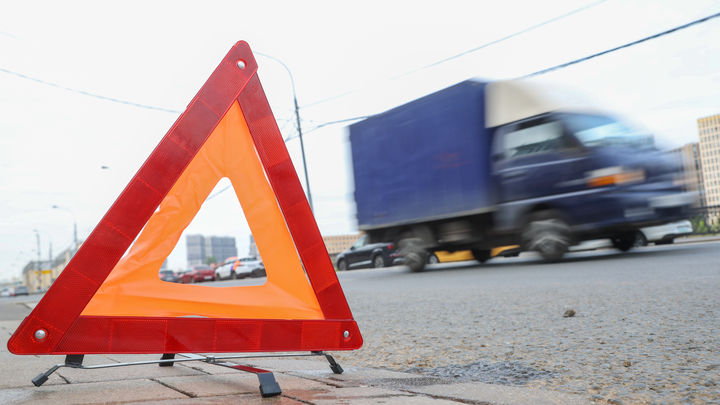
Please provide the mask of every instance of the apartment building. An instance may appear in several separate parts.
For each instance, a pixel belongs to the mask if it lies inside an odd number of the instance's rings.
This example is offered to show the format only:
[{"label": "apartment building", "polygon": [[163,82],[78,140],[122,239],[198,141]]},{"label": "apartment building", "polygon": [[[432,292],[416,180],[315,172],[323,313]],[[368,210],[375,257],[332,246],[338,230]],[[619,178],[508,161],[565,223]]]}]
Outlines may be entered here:
[{"label": "apartment building", "polygon": [[704,190],[704,201],[706,206],[715,206],[720,205],[720,114],[698,119],[699,149]]},{"label": "apartment building", "polygon": [[234,237],[224,237],[212,236],[206,237],[202,235],[186,235],[187,257],[188,266],[204,264],[207,257],[213,257],[219,262],[229,257],[237,256],[237,251],[236,242]]},{"label": "apartment building", "polygon": [[704,185],[702,162],[700,158],[700,147],[699,143],[691,143],[678,148],[674,149],[669,152],[683,176],[684,187],[684,191],[697,192],[699,196],[696,206],[705,206]]}]

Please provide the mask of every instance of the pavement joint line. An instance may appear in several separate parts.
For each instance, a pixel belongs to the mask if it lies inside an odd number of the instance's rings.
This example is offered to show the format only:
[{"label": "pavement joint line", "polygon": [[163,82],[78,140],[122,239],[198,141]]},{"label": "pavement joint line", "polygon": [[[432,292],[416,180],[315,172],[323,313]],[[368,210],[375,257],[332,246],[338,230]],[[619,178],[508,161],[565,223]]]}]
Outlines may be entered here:
[{"label": "pavement joint line", "polygon": [[350,381],[340,380],[336,380],[331,377],[327,377],[323,378],[324,377],[303,376],[295,374],[292,370],[290,371],[272,371],[275,373],[292,377],[300,378],[316,382],[322,383],[331,387],[336,388],[344,388],[347,386],[340,384],[334,384],[328,381],[336,381],[340,382],[351,383]]},{"label": "pavement joint line", "polygon": [[171,384],[167,383],[164,382],[154,378],[150,378],[149,380],[159,384],[189,397],[190,398],[196,398],[197,396],[173,386]]},{"label": "pavement joint line", "polygon": [[416,392],[405,390],[401,390],[401,391],[410,393],[416,395],[428,397],[435,399],[447,400],[450,401],[455,402],[472,405],[495,405],[489,402],[469,400],[460,398],[429,394]]},{"label": "pavement joint line", "polygon": [[60,378],[64,380],[67,384],[71,384],[71,382],[64,376],[60,373],[59,372],[57,373]]},{"label": "pavement joint line", "polygon": [[305,404],[314,405],[313,403],[306,400],[305,400],[288,395],[287,395],[283,393],[279,396],[284,397],[291,399]]},{"label": "pavement joint line", "polygon": [[207,375],[214,375],[211,373],[206,371],[199,367],[189,365],[181,363],[178,363],[178,365],[188,368],[193,370],[198,371]]}]

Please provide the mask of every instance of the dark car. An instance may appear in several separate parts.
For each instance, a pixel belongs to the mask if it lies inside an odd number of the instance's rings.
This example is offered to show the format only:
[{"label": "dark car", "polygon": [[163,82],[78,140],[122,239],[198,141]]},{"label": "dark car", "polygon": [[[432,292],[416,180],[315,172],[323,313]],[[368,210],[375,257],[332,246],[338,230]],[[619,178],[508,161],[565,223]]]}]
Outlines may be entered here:
[{"label": "dark car", "polygon": [[169,270],[160,270],[159,273],[159,278],[163,281],[175,283],[178,283],[180,279],[173,271]]},{"label": "dark car", "polygon": [[337,257],[337,268],[341,271],[360,268],[380,268],[402,263],[403,259],[401,255],[393,244],[387,243],[369,243],[368,235],[362,235],[351,248],[341,253]]},{"label": "dark car", "polygon": [[206,281],[215,281],[215,270],[211,267],[207,265],[196,265],[191,267],[180,275],[180,283],[194,283]]},{"label": "dark car", "polygon": [[16,296],[23,295],[29,295],[29,291],[27,287],[25,286],[19,286],[15,288],[15,294]]}]

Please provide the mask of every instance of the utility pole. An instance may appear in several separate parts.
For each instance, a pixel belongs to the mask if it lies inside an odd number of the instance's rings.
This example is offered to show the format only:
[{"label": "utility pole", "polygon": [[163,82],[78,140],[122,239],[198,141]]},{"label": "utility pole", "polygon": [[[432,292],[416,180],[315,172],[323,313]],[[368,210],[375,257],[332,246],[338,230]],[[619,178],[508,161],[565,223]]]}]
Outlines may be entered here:
[{"label": "utility pole", "polygon": [[306,183],[308,201],[310,206],[310,210],[314,212],[310,188],[309,181],[309,177],[307,168],[305,155],[304,148],[304,144],[302,134],[301,122],[299,114],[299,108],[297,100],[293,77],[291,72],[287,66],[283,62],[276,58],[268,55],[257,52],[253,52],[257,55],[260,55],[274,60],[281,64],[289,74],[291,82],[293,94],[297,128],[299,134],[299,138],[301,147],[301,152]]},{"label": "utility pole", "polygon": [[74,242],[74,248],[76,252],[78,248],[77,226],[77,221],[74,212],[70,209],[55,205],[52,206],[53,209],[60,209],[69,212],[73,216],[73,220]]},{"label": "utility pole", "polygon": [[37,242],[37,266],[38,270],[40,270],[41,252],[41,245],[40,236],[37,230],[35,230]]},{"label": "utility pole", "polygon": [[302,132],[299,113],[299,109],[297,99],[295,96],[294,85],[293,83],[294,102],[296,118],[297,122],[297,128],[298,130],[302,156],[304,173],[305,175],[306,185],[308,192],[308,199],[311,210],[314,212],[312,200],[309,183],[309,177],[307,168],[305,155],[304,148],[304,144],[302,136]]},{"label": "utility pole", "polygon": [[40,236],[38,230],[33,230],[36,234],[37,242],[37,278],[38,286],[36,290],[36,291],[42,289],[42,277],[41,254],[41,249]]}]

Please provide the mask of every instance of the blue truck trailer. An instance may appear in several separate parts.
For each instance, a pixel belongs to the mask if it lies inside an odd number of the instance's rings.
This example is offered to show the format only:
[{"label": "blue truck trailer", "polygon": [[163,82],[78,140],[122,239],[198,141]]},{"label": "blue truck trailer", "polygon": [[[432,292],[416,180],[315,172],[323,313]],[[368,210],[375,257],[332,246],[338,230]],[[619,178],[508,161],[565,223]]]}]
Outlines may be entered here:
[{"label": "blue truck trailer", "polygon": [[560,107],[542,94],[512,82],[487,83],[469,80],[349,126],[359,230],[368,234],[368,243],[390,243],[400,247],[406,264],[416,271],[422,270],[430,252],[468,250],[481,262],[489,260],[491,248],[519,244],[523,250],[537,251],[549,263],[560,260],[569,247],[584,240],[610,238],[618,249],[629,251],[639,228],[684,218],[696,196],[682,191],[677,167],[653,147],[652,136],[638,133],[620,121],[597,111],[576,109],[573,105]]}]

